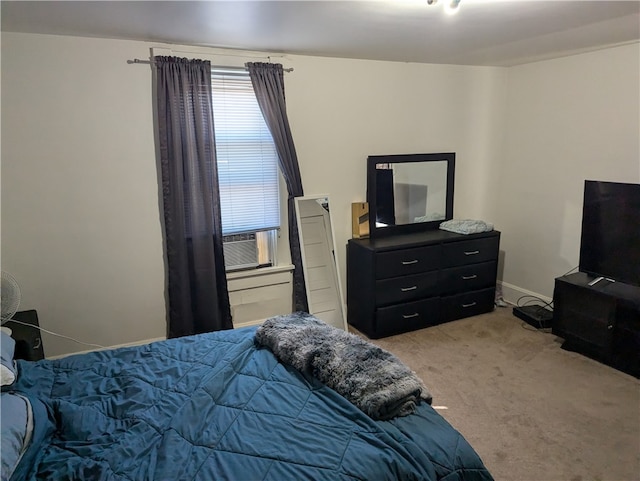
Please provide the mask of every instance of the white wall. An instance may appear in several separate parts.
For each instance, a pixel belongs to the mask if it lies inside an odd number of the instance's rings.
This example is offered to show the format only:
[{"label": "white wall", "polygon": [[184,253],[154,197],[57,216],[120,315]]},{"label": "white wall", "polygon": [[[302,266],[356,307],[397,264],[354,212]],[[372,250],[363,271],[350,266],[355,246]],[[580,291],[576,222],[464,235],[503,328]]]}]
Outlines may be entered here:
[{"label": "white wall", "polygon": [[366,200],[366,160],[368,155],[434,152],[457,152],[454,215],[475,218],[491,218],[489,188],[493,164],[499,160],[495,153],[501,138],[499,118],[506,96],[506,70],[497,68],[412,64],[328,58],[293,57],[289,64],[296,70],[285,78],[288,114],[297,151],[306,195],[329,194],[343,285],[346,284],[346,244],[351,235],[351,203]]},{"label": "white wall", "polygon": [[640,44],[635,44],[558,59],[513,67],[508,70],[508,97],[505,119],[505,138],[501,169],[494,173],[498,181],[494,219],[502,232],[501,248],[505,253],[503,274],[505,298],[515,301],[528,291],[552,298],[555,278],[578,266],[584,179],[640,183]]},{"label": "white wall", "polygon": [[[37,308],[42,327],[82,340],[103,345],[111,345],[165,336],[164,273],[152,117],[151,78],[149,68],[126,65],[126,58],[134,56],[148,56],[148,47],[142,43],[75,39],[62,37],[3,34],[2,42],[2,269],[11,273],[20,283],[23,297],[21,309]],[[82,345],[43,334],[46,355],[52,355],[88,349]]]},{"label": "white wall", "polygon": [[[164,267],[153,132],[151,73],[149,66],[126,64],[127,59],[148,57],[152,43],[9,33],[2,33],[2,267],[20,282],[23,296],[22,309],[37,308],[42,327],[89,342],[111,345],[161,337],[165,334]],[[502,137],[501,123],[506,95],[506,70],[500,68],[443,66],[292,56],[277,60],[296,70],[286,76],[287,107],[306,194],[330,194],[343,285],[345,281],[345,245],[351,234],[350,203],[365,200],[366,157],[373,154],[457,151],[455,216],[493,219],[491,187]],[[84,346],[44,334],[45,348],[48,356],[88,349]]]}]

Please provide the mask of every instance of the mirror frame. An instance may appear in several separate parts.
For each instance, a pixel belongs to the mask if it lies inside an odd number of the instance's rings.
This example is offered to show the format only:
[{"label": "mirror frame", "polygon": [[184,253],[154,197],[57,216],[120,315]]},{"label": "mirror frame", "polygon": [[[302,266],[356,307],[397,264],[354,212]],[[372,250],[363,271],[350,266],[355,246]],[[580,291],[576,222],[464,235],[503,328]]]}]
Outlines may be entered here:
[{"label": "mirror frame", "polygon": [[346,308],[343,292],[339,265],[337,256],[334,224],[332,212],[332,206],[329,194],[322,194],[318,195],[304,196],[294,198],[296,219],[301,255],[303,273],[305,281],[305,288],[307,299],[308,311],[311,312],[311,293],[308,280],[308,269],[305,249],[303,240],[302,225],[300,211],[300,202],[312,200],[325,199],[329,205],[329,221],[331,230],[332,254],[334,264],[337,287],[336,285],[341,318],[342,320],[343,330],[348,331]]},{"label": "mirror frame", "polygon": [[[442,221],[453,219],[453,207],[455,172],[455,152],[443,153],[408,154],[388,155],[372,155],[367,158],[367,200],[369,207],[369,227],[370,237],[374,238],[400,234],[405,234],[437,229]],[[447,172],[446,187],[447,185],[445,219],[436,221],[376,227],[377,207],[376,176],[376,164],[385,163],[408,163],[412,162],[419,163],[437,161],[447,161]]]}]

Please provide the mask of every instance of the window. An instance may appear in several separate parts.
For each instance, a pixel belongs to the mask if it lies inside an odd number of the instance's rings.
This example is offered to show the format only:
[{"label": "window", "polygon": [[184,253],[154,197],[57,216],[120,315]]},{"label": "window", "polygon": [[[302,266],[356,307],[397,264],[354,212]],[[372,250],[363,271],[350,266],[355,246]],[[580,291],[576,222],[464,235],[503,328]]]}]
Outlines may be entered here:
[{"label": "window", "polygon": [[277,230],[280,226],[280,203],[278,162],[275,146],[258,105],[249,75],[246,71],[212,68],[212,84],[213,110],[224,248],[227,270],[275,264]]}]

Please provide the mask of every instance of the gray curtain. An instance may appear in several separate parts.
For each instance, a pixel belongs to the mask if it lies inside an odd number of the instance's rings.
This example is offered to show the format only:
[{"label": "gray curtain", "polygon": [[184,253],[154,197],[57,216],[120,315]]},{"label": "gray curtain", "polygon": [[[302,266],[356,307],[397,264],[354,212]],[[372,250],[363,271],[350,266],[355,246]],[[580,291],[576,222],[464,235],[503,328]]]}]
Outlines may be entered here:
[{"label": "gray curtain", "polygon": [[308,311],[308,307],[299,238],[295,212],[294,198],[304,195],[296,152],[289,125],[286,109],[284,87],[284,72],[281,64],[261,63],[246,63],[260,109],[274,141],[279,159],[279,164],[287,185],[288,195],[288,206],[289,238],[292,261],[295,267],[293,275],[293,306],[295,311]]},{"label": "gray curtain", "polygon": [[211,67],[208,61],[156,56],[154,60],[156,67],[156,90],[159,158],[161,171],[168,281],[168,338],[232,328],[232,324],[223,255],[221,219],[214,137],[211,86]]}]

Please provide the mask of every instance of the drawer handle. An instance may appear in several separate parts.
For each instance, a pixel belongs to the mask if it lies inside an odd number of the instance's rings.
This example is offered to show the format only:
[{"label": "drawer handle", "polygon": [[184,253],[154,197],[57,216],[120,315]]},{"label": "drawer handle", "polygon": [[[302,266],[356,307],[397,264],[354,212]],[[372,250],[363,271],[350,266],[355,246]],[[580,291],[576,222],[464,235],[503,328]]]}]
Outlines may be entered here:
[{"label": "drawer handle", "polygon": [[400,289],[403,293],[404,292],[415,290],[417,289],[417,286],[412,286],[410,287],[402,288]]},{"label": "drawer handle", "polygon": [[403,318],[406,319],[414,318],[419,316],[419,313],[412,313],[414,314],[406,315],[402,315]]},{"label": "drawer handle", "polygon": [[462,279],[465,280],[469,280],[477,278],[477,275],[473,274],[475,275],[462,276]]},{"label": "drawer handle", "polygon": [[402,265],[410,265],[415,264],[419,262],[416,258],[415,260],[407,261],[402,261]]},{"label": "drawer handle", "polygon": [[478,303],[474,302],[471,302],[473,303],[466,304],[462,304],[463,309],[464,308],[467,308],[475,306]]},{"label": "drawer handle", "polygon": [[464,254],[468,256],[471,255],[476,255],[480,253],[479,249],[474,251],[464,251]]}]

